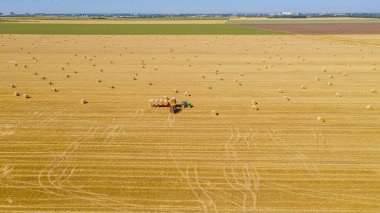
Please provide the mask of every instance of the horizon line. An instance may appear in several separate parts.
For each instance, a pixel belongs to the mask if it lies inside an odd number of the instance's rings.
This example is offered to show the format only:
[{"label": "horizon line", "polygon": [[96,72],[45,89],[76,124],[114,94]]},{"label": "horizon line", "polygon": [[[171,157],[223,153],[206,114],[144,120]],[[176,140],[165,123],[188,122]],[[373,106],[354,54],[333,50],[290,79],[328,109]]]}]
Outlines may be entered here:
[{"label": "horizon line", "polygon": [[36,12],[25,12],[21,13],[10,11],[8,12],[0,12],[1,13],[25,14],[35,14],[56,15],[66,15],[71,14],[69,15],[88,14],[133,14],[154,15],[221,15],[242,14],[277,14],[285,12],[288,12],[296,14],[380,14],[380,12],[295,12],[291,11],[271,12],[226,12],[214,13],[216,12],[208,13],[200,13],[184,12],[186,13],[181,12],[177,13],[173,12],[166,12],[168,13],[162,12],[157,13],[137,12],[70,12],[58,13]]}]

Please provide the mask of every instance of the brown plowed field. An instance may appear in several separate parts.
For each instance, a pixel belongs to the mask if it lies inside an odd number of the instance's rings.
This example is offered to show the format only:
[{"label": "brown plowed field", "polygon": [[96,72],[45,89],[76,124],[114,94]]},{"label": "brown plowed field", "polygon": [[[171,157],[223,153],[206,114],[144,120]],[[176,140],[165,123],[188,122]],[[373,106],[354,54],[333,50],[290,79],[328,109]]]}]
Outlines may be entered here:
[{"label": "brown plowed field", "polygon": [[290,33],[299,34],[321,35],[325,34],[329,35],[334,34],[380,34],[380,23],[317,23],[315,24],[249,24],[243,25],[249,27],[253,27],[261,29],[266,29],[270,30],[290,32]]}]

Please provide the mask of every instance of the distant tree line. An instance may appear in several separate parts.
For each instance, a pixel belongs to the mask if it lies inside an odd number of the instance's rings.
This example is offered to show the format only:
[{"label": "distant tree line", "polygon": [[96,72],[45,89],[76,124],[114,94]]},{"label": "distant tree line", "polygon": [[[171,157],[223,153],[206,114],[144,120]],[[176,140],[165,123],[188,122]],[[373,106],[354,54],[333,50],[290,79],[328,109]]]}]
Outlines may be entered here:
[{"label": "distant tree line", "polygon": [[365,18],[380,18],[380,14],[378,13],[372,13],[374,14],[370,13],[359,13],[357,14],[352,14],[348,16],[350,17]]},{"label": "distant tree line", "polygon": [[340,17],[344,17],[361,18],[380,18],[380,13],[344,13],[340,14],[332,13],[328,13],[326,14],[308,14],[307,17]]},{"label": "distant tree line", "polygon": [[380,13],[310,13],[276,14],[270,14],[264,13],[260,14],[256,13],[225,14],[151,14],[129,13],[107,13],[109,14],[99,13],[67,14],[46,14],[42,13],[30,14],[27,13],[23,14],[17,14],[13,13],[7,14],[1,14],[0,12],[0,16],[5,17],[62,17],[69,17],[73,18],[78,17],[86,17],[92,19],[104,19],[112,17],[125,18],[166,18],[189,19],[227,19],[233,17],[257,17],[280,18],[309,18],[328,17],[326,18],[335,17],[342,17],[365,18],[380,18]]}]

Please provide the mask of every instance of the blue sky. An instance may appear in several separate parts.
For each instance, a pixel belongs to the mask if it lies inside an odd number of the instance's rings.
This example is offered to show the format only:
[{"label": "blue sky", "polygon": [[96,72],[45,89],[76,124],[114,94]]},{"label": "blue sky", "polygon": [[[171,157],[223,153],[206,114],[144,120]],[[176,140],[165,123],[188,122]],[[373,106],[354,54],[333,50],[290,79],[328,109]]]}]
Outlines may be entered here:
[{"label": "blue sky", "polygon": [[380,0],[0,0],[0,12],[34,13],[38,12],[49,13],[129,13],[133,12],[146,13],[220,13],[253,12],[281,12],[285,11],[298,12],[380,12]]}]

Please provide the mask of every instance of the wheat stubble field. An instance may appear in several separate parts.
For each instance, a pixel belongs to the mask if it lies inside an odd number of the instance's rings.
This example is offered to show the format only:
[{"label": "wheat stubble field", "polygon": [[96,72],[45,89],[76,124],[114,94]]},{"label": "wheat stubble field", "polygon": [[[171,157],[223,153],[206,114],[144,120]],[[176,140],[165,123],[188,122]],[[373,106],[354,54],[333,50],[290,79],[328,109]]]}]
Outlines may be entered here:
[{"label": "wheat stubble field", "polygon": [[[261,35],[254,36],[126,36],[2,35],[0,39],[0,211],[38,211],[149,212],[336,212],[378,212],[380,208],[380,96],[378,92],[380,88],[380,39],[378,35],[342,36]],[[195,107],[173,115],[166,109],[150,109],[148,99],[172,96],[192,102]],[[216,110],[220,115],[212,115],[211,110]],[[80,104],[84,98],[89,104]],[[31,97],[25,100],[25,93]]]}]

